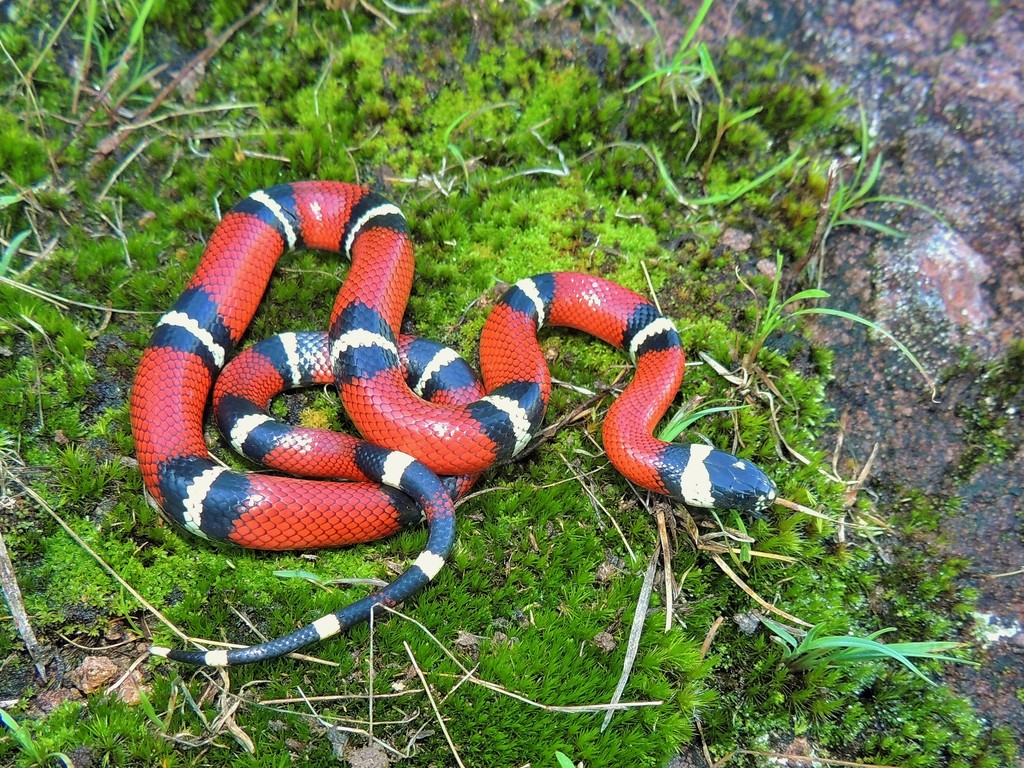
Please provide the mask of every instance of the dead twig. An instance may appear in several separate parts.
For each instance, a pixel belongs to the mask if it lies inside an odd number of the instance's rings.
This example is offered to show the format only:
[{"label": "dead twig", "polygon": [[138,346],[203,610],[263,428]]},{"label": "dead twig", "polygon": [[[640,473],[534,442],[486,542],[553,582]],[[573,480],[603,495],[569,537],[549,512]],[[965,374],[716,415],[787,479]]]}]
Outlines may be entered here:
[{"label": "dead twig", "polygon": [[13,565],[1,531],[0,532],[0,584],[16,628],[35,666],[37,673],[42,681],[46,682],[46,656],[35,635],[24,606],[21,591],[19,587]]}]

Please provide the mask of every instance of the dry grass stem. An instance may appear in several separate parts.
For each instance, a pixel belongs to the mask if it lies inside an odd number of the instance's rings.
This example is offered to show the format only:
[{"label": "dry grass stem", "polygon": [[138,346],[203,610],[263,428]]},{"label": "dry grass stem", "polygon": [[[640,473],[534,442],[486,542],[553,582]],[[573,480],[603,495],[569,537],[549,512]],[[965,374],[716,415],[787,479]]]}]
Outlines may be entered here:
[{"label": "dry grass stem", "polygon": [[[291,697],[275,699],[262,699],[256,702],[260,706],[274,707],[278,705],[291,704],[302,702],[315,702],[326,703],[364,699],[366,694],[358,693],[354,694],[334,694],[315,696]],[[417,688],[410,688],[399,692],[374,694],[376,698],[381,699],[401,698],[418,694],[422,691]]]},{"label": "dry grass stem", "polygon": [[793,267],[790,274],[790,283],[797,278],[812,259],[816,257],[823,260],[825,240],[832,214],[832,203],[835,196],[839,174],[840,161],[834,158],[830,163],[826,173],[826,186],[819,205],[818,217],[815,230],[804,256]]},{"label": "dry grass stem", "polygon": [[369,614],[368,623],[368,642],[369,646],[368,657],[368,683],[367,687],[368,713],[368,729],[372,736],[374,728],[374,701],[375,697],[374,692],[374,650],[375,628],[375,619],[376,611],[371,610]]},{"label": "dry grass stem", "polygon": [[156,139],[156,137],[148,137],[139,141],[136,145],[111,173],[104,185],[99,192],[96,199],[97,203],[102,202],[106,197],[110,189],[121,175]]},{"label": "dry grass stem", "polygon": [[[149,120],[150,116],[180,87],[183,82],[199,68],[204,65],[244,26],[263,12],[270,5],[270,0],[263,0],[227,28],[174,75],[170,81],[135,118],[131,124],[120,127],[99,142],[96,154],[89,165],[93,165],[114,152],[131,133],[168,117],[178,116],[173,112],[154,121]],[[235,104],[227,106],[235,109]]]},{"label": "dry grass stem", "polygon": [[708,652],[713,641],[724,621],[724,617],[718,616],[714,621],[710,627],[702,644],[700,651],[700,658],[705,659]]},{"label": "dry grass stem", "polygon": [[87,646],[76,642],[59,631],[54,633],[71,646],[87,653],[105,653],[121,647],[134,644],[137,639],[128,639],[108,645],[98,646]]},{"label": "dry grass stem", "polygon": [[[312,705],[314,701],[322,700],[322,697],[307,697],[300,687],[298,690],[301,700],[309,708],[310,716],[329,732],[343,733],[365,737],[370,743],[375,744],[392,753],[401,759],[409,758],[408,754],[403,753],[392,745],[376,737],[365,729],[333,723],[318,713]],[[411,719],[401,721],[395,724],[405,724],[412,721]]]},{"label": "dry grass stem", "polygon": [[448,744],[457,765],[461,768],[465,768],[454,743],[448,731],[443,718],[437,706],[436,701],[424,675],[413,654],[408,642],[403,641],[403,645],[417,675],[426,694],[431,707],[434,712],[442,732]]},{"label": "dry grass stem", "polygon": [[50,303],[62,311],[66,311],[72,306],[103,312],[112,312],[121,314],[140,315],[148,314],[153,315],[160,313],[143,311],[115,309],[108,307],[70,300],[60,296],[11,279],[0,275],[0,283],[5,284],[41,299]]},{"label": "dry grass stem", "polygon": [[[640,642],[653,588],[661,547],[659,546],[652,555],[642,584],[628,638],[622,673],[611,699],[611,705],[617,705],[626,686],[638,653]],[[609,710],[604,717],[600,731],[604,732],[610,724],[615,710]]]},{"label": "dry grass stem", "polygon": [[[35,503],[50,515],[73,541],[89,555],[150,613],[184,642],[193,644],[204,650],[203,645],[210,645],[231,648],[239,648],[247,646],[237,644],[194,638],[190,637],[168,619],[119,574],[68,525],[44,499],[29,486],[13,475],[9,475]],[[338,666],[337,663],[302,654],[287,654],[293,658],[328,666]]]},{"label": "dry grass stem", "polygon": [[647,267],[646,260],[641,260],[640,265],[644,275],[651,299],[659,313],[663,314],[659,299],[655,290]]},{"label": "dry grass stem", "polygon": [[151,604],[86,543],[40,495],[14,475],[10,474],[11,479],[19,485],[25,493],[59,525],[72,540],[88,554],[148,611],[183,641],[189,642],[189,637]]},{"label": "dry grass stem", "polygon": [[717,553],[708,553],[723,572],[746,593],[760,605],[768,611],[781,616],[792,622],[802,626],[809,627],[813,625],[774,606],[763,599],[736,574]]},{"label": "dry grass stem", "polygon": [[579,472],[568,460],[563,454],[559,453],[558,455],[580,485],[586,495],[595,511],[602,513],[606,516],[619,535],[632,561],[636,561],[636,556],[625,535],[614,516],[606,508],[586,481],[586,476]]},{"label": "dry grass stem", "polygon": [[674,582],[674,577],[671,563],[673,551],[668,533],[664,505],[658,504],[655,514],[663,563],[665,598],[665,632],[668,632],[671,628],[674,611],[674,596],[673,592]]},{"label": "dry grass stem", "polygon": [[1024,575],[1024,567],[1011,571],[984,575],[983,578],[990,579],[1004,578],[1021,575]]},{"label": "dry grass stem", "polygon": [[[527,697],[475,676],[475,671],[468,668],[421,622],[406,614],[386,605],[381,605],[380,608],[398,616],[416,626],[463,672],[457,676],[464,679],[460,682],[469,682],[544,711],[566,713],[597,712],[611,710],[619,710],[640,707],[660,706],[665,702],[658,700],[644,702],[624,702],[613,704],[569,705],[571,706],[550,705],[535,701]],[[457,677],[451,674],[438,673],[443,677]]]},{"label": "dry grass stem", "polygon": [[119,678],[104,691],[104,695],[109,695],[115,692],[133,673],[140,665],[149,659],[149,653],[143,653],[137,657],[127,669],[123,672]]}]

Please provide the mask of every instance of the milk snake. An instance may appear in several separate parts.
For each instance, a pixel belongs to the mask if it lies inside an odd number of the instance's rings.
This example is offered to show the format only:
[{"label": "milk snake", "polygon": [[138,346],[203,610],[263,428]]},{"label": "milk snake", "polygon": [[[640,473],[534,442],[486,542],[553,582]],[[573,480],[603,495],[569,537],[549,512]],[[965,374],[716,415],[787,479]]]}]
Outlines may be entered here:
[{"label": "milk snake", "polygon": [[[521,452],[542,423],[552,382],[536,332],[545,325],[580,329],[626,351],[637,366],[633,378],[610,408],[602,430],[609,460],[635,484],[694,506],[758,512],[775,502],[776,486],[751,463],[705,445],[667,444],[651,435],[677,393],[683,376],[684,356],[676,328],[646,298],[600,277],[568,272],[542,274],[519,281],[495,304],[480,338],[480,363],[484,390],[452,351],[400,336],[399,329],[413,281],[413,252],[400,209],[365,188],[338,182],[306,181],[280,185],[252,193],[225,215],[212,234],[196,271],[177,302],[161,319],[141,359],[130,402],[131,423],[148,499],[169,519],[197,536],[253,548],[277,550],[347,545],[379,538],[425,518],[430,531],[425,548],[406,571],[381,590],[278,639],[241,649],[191,652],[152,646],[153,654],[189,663],[222,666],[272,659],[314,643],[366,620],[378,605],[402,602],[437,576],[454,538],[453,496],[473,479],[441,481],[437,475],[472,476]],[[282,334],[244,351],[216,378],[250,323],[281,254],[297,246],[343,252],[352,260],[349,274],[335,300],[327,333]],[[333,380],[348,415],[367,441],[278,424],[265,411],[270,399],[283,389]],[[210,458],[203,433],[204,412],[212,391],[219,424],[232,444],[277,469],[331,480],[233,472]]]}]

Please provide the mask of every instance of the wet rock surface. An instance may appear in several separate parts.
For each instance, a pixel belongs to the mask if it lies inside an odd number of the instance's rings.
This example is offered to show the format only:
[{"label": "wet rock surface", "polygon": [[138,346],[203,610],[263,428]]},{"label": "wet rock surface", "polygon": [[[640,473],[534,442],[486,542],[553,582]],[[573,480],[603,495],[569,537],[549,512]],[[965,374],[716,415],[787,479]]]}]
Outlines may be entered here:
[{"label": "wet rock surface", "polygon": [[[886,510],[909,491],[949,509],[933,542],[943,554],[969,561],[963,583],[978,590],[980,642],[967,627],[963,639],[980,645],[981,668],[947,667],[944,680],[969,699],[991,723],[1009,726],[1024,739],[1024,705],[1016,695],[1024,686],[1024,456],[1021,446],[1024,371],[1018,345],[1024,334],[1024,10],[1018,2],[991,3],[986,0],[865,0],[823,3],[752,0],[716,3],[702,31],[709,42],[755,34],[780,40],[821,66],[863,106],[885,159],[878,194],[910,198],[938,210],[943,221],[916,209],[887,206],[864,212],[908,235],[902,240],[853,229],[837,230],[828,240],[822,270],[831,305],[878,321],[916,352],[940,385],[935,403],[912,366],[892,349],[854,325],[823,321],[812,332],[836,352],[835,381],[828,394],[845,427],[843,461],[850,472],[863,465],[876,442],[880,446],[869,487]],[[677,41],[693,12],[684,8],[655,14],[663,32],[672,28]]]}]

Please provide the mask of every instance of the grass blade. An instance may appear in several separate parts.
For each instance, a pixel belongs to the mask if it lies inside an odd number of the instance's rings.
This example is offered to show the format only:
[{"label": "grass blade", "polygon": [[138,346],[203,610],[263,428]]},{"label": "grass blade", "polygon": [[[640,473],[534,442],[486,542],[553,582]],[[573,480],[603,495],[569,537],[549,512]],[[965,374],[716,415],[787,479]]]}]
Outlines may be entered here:
[{"label": "grass blade", "polygon": [[789,156],[755,178],[741,184],[731,191],[708,196],[703,198],[689,199],[690,204],[695,206],[721,204],[730,204],[754,189],[760,186],[795,163],[800,156],[800,150],[795,150]]},{"label": "grass blade", "polygon": [[857,218],[844,218],[835,221],[835,226],[857,226],[872,230],[891,237],[902,239],[906,237],[905,233],[876,221]]},{"label": "grass blade", "polygon": [[0,256],[0,277],[4,276],[10,265],[13,258],[26,238],[31,234],[31,230],[23,230],[13,237]]},{"label": "grass blade", "polygon": [[937,392],[937,385],[914,354],[900,341],[891,333],[877,323],[860,316],[842,310],[820,307],[814,307],[794,311],[793,316],[805,314],[819,314],[830,315],[853,321],[864,325],[880,334],[893,343],[898,349],[914,366],[925,380],[931,391],[932,400],[936,402]]},{"label": "grass blade", "polygon": [[733,406],[727,406],[708,407],[691,411],[680,408],[671,418],[658,435],[659,439],[668,442],[672,442],[686,429],[694,423],[714,413],[729,412],[747,408],[747,405]]}]

